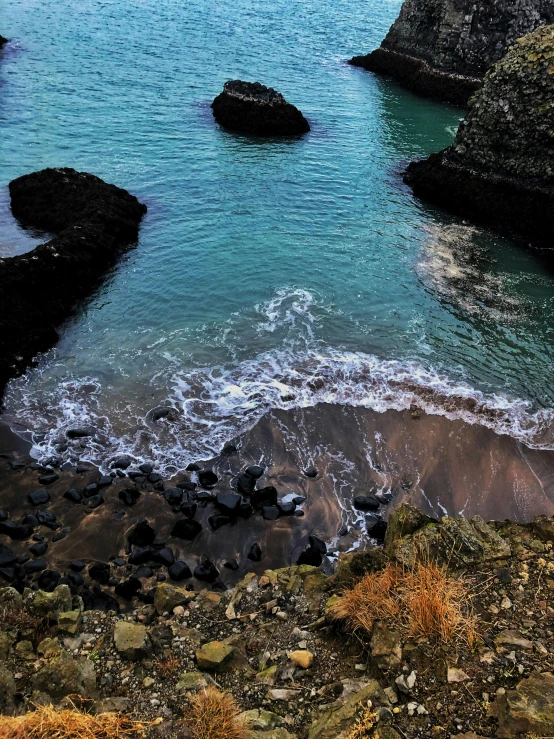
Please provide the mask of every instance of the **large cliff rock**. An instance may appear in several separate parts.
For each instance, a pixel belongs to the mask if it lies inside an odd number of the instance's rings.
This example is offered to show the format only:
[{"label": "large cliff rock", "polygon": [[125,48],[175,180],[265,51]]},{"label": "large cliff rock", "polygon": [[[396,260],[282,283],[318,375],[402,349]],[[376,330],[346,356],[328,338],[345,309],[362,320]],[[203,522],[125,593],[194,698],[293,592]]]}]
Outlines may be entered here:
[{"label": "large cliff rock", "polygon": [[42,230],[56,235],[29,253],[0,260],[0,302],[2,306],[0,322],[0,394],[9,378],[23,371],[37,353],[49,349],[57,340],[57,328],[71,313],[79,302],[89,295],[126,246],[137,240],[139,224],[147,208],[125,190],[103,182],[99,177],[69,169],[46,169],[11,181],[9,186],[13,213],[23,226]]},{"label": "large cliff rock", "polygon": [[469,97],[478,89],[481,80],[491,65],[501,59],[512,44],[520,37],[545,24],[554,23],[554,3],[550,0],[481,0],[477,3],[472,0],[405,0],[397,19],[389,31],[380,48],[365,56],[354,57],[350,63],[373,71],[391,76],[417,93],[462,105],[466,104]]},{"label": "large cliff rock", "polygon": [[500,230],[551,246],[554,239],[554,26],[540,28],[519,40],[501,61],[494,65],[486,75],[482,88],[471,100],[469,113],[460,126],[453,144],[443,151],[408,167],[404,180],[413,188],[415,194],[466,217],[492,225]]},{"label": "large cliff rock", "polygon": [[212,108],[215,119],[223,127],[240,132],[266,136],[295,135],[302,134],[310,130],[310,126],[300,111],[293,105],[287,102],[280,93],[259,83],[252,83],[236,80],[225,82],[223,91],[213,101]]}]

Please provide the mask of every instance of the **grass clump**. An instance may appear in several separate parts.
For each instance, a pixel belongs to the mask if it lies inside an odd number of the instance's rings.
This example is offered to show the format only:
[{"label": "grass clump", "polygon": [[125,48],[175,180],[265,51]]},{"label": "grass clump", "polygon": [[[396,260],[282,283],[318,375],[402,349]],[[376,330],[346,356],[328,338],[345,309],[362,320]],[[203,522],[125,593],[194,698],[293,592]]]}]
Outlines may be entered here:
[{"label": "grass clump", "polygon": [[447,644],[455,640],[461,640],[472,645],[476,637],[476,623],[471,604],[471,593],[466,583],[461,579],[450,576],[446,567],[424,558],[409,570],[389,562],[380,572],[366,574],[356,585],[344,591],[342,595],[330,608],[331,617],[345,622],[348,628],[354,632],[372,632],[375,621],[385,621],[414,638],[430,638]]},{"label": "grass clump", "polygon": [[73,708],[57,710],[51,706],[36,706],[35,709],[21,716],[12,717],[0,715],[0,739],[131,739],[143,735],[147,725],[140,722],[131,720],[122,714],[110,712],[97,715],[93,715]]},{"label": "grass clump", "polygon": [[371,710],[371,707],[364,707],[360,715],[344,739],[367,739],[370,737],[375,737],[374,730],[377,719],[376,713]]},{"label": "grass clump", "polygon": [[240,710],[231,694],[224,693],[215,688],[210,686],[190,699],[191,712],[186,719],[194,739],[246,739],[248,733],[245,722],[240,719]]}]

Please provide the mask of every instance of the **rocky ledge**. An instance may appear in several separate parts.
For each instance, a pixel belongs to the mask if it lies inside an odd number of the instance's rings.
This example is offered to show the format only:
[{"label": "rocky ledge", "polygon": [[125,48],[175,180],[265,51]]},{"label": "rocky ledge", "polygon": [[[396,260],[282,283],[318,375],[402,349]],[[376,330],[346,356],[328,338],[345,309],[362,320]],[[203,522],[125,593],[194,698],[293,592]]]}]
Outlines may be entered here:
[{"label": "rocky ledge", "polygon": [[0,35],[0,50],[8,41],[8,39]]},{"label": "rocky ledge", "polygon": [[213,114],[216,120],[221,126],[233,130],[257,135],[270,136],[282,136],[303,134],[310,130],[310,126],[300,111],[293,105],[287,102],[280,93],[257,82],[253,83],[237,80],[225,82],[223,91],[214,100],[212,104]]},{"label": "rocky ledge", "polygon": [[486,76],[482,88],[471,100],[469,113],[460,126],[453,145],[423,161],[410,164],[405,175],[405,180],[417,195],[465,217],[487,224],[507,233],[550,246],[554,237],[554,151],[553,140],[554,120],[554,26],[539,28],[518,41],[502,60],[493,66]]},{"label": "rocky ledge", "polygon": [[[235,696],[254,739],[392,739],[430,737],[455,739],[510,738],[554,735],[554,550],[554,520],[542,515],[529,524],[487,523],[479,517],[435,520],[406,504],[391,513],[385,546],[340,556],[337,572],[328,578],[315,566],[303,565],[248,574],[235,588],[223,593],[187,590],[175,584],[159,583],[151,601],[120,616],[115,610],[91,610],[63,583],[50,592],[27,588],[22,594],[9,587],[0,589],[0,714],[23,714],[38,705],[82,701],[92,712],[119,711],[150,722],[149,736],[191,739],[190,701],[198,692],[213,684]],[[476,619],[476,632],[471,642],[456,638],[451,642],[411,632],[386,608],[353,639],[335,614],[336,603],[365,577],[378,576],[392,566],[408,574],[423,561],[450,568],[450,583],[463,583]]]},{"label": "rocky ledge", "polygon": [[89,296],[99,280],[114,263],[125,247],[136,241],[140,222],[147,208],[126,191],[104,182],[96,176],[71,169],[46,169],[17,179],[9,184],[12,211],[23,227],[37,229],[55,235],[51,239],[35,248],[32,252],[9,258],[0,259],[0,299],[3,307],[0,319],[0,393],[11,377],[25,370],[37,353],[50,349],[59,338],[56,329],[72,312],[80,301]]},{"label": "rocky ledge", "polygon": [[405,0],[397,19],[389,31],[380,48],[364,56],[357,56],[350,60],[351,64],[392,77],[409,89],[422,95],[465,106],[469,98],[479,87],[482,79],[491,65],[501,59],[515,40],[545,24],[554,23],[554,6],[550,0],[496,0],[484,3],[474,3],[469,0]]}]

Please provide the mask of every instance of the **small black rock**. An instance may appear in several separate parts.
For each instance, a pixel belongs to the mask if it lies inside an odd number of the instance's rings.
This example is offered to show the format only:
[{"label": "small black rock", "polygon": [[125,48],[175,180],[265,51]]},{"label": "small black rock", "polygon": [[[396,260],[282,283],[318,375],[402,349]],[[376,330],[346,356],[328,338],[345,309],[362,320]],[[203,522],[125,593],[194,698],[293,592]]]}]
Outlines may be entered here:
[{"label": "small black rock", "polygon": [[236,559],[232,559],[226,562],[225,561],[224,567],[230,570],[234,571],[238,570],[239,566],[237,561]]},{"label": "small black rock", "polygon": [[128,558],[128,563],[134,565],[138,565],[143,564],[149,561],[153,556],[153,551],[149,548],[136,547],[132,549],[132,550]]},{"label": "small black rock", "polygon": [[249,549],[247,554],[247,558],[255,562],[259,562],[262,557],[262,551],[258,543],[254,543]]},{"label": "small black rock", "polygon": [[88,571],[89,576],[94,580],[102,584],[107,584],[110,578],[110,568],[108,564],[102,563],[95,563],[89,566]]},{"label": "small black rock", "polygon": [[175,524],[171,532],[171,536],[191,541],[193,539],[199,534],[202,529],[201,524],[196,521],[188,519],[180,519]]},{"label": "small black rock", "polygon": [[304,470],[303,469],[303,473],[306,477],[310,478],[314,478],[317,476],[318,472],[316,468],[314,467],[310,467]]},{"label": "small black rock", "polygon": [[187,518],[192,519],[196,515],[197,509],[197,504],[193,502],[185,502],[180,505],[180,510]]},{"label": "small black rock", "polygon": [[201,470],[201,468],[199,464],[195,463],[189,463],[186,468],[186,471],[193,472],[197,472]]},{"label": "small black rock", "polygon": [[28,524],[17,524],[11,521],[0,522],[0,534],[6,535],[12,539],[17,540],[22,540],[31,536],[33,532],[33,527]]},{"label": "small black rock", "polygon": [[132,464],[132,460],[130,456],[126,455],[121,455],[123,456],[118,457],[114,460],[113,460],[111,465],[113,469],[125,470]]},{"label": "small black rock", "polygon": [[144,579],[150,578],[154,575],[153,570],[149,567],[144,566],[140,566],[135,572],[132,576],[133,578]]},{"label": "small black rock", "polygon": [[135,578],[131,578],[131,579],[121,582],[115,587],[115,593],[119,596],[127,600],[130,600],[137,595],[137,592],[142,589],[142,585],[139,579]]},{"label": "small black rock", "polygon": [[157,562],[168,567],[172,565],[175,561],[174,554],[171,548],[167,547],[162,548],[154,552],[154,557]]},{"label": "small black rock", "polygon": [[138,523],[131,531],[128,537],[128,541],[131,545],[135,545],[139,547],[145,547],[153,543],[156,537],[155,530],[149,525],[148,521],[144,520]]},{"label": "small black rock", "polygon": [[214,472],[210,470],[200,470],[198,473],[198,477],[200,485],[207,488],[212,487],[217,484],[218,480],[218,476]]},{"label": "small black rock", "polygon": [[64,493],[63,497],[68,500],[74,503],[80,503],[84,497],[81,492],[75,488],[70,488]]},{"label": "small black rock", "polygon": [[216,505],[225,513],[231,514],[235,513],[237,509],[240,504],[242,499],[240,495],[233,493],[218,493],[216,497]]},{"label": "small black rock", "polygon": [[252,465],[247,468],[245,472],[251,477],[257,480],[264,474],[265,468],[259,465]]},{"label": "small black rock", "polygon": [[277,489],[273,486],[266,486],[266,487],[253,491],[250,497],[250,502],[255,508],[267,506],[276,506],[278,498]]},{"label": "small black rock", "polygon": [[109,475],[105,475],[100,477],[97,484],[99,488],[101,487],[105,487],[111,485],[113,481],[113,478]]},{"label": "small black rock", "polygon": [[154,466],[150,463],[141,463],[143,464],[139,465],[139,470],[146,475],[151,474],[154,470]]},{"label": "small black rock", "polygon": [[70,429],[67,430],[66,434],[69,439],[73,439],[84,438],[94,436],[96,430],[92,427],[88,426],[86,427],[82,427]]},{"label": "small black rock", "polygon": [[265,520],[276,520],[279,516],[279,509],[275,506],[264,506],[262,510],[262,515]]},{"label": "small black rock", "polygon": [[83,561],[75,559],[71,561],[70,566],[71,570],[78,572],[82,571],[85,567],[87,565]]},{"label": "small black rock", "polygon": [[87,506],[91,509],[94,509],[100,506],[104,501],[103,497],[100,495],[94,495],[90,497],[89,497],[86,502]]},{"label": "small black rock", "polygon": [[47,564],[44,559],[36,559],[28,562],[24,565],[25,571],[27,575],[32,574],[46,570]]},{"label": "small black rock", "polygon": [[39,483],[43,485],[49,485],[55,482],[59,479],[59,475],[55,473],[53,473],[49,474],[43,475],[39,477]]},{"label": "small black rock", "polygon": [[48,492],[44,488],[40,488],[29,494],[28,499],[31,504],[36,506],[45,504],[50,500],[50,496]]},{"label": "small black rock", "polygon": [[234,444],[230,443],[227,443],[223,448],[221,453],[226,456],[230,456],[237,453],[237,448]]},{"label": "small black rock", "polygon": [[208,518],[208,522],[212,530],[217,530],[223,526],[232,523],[232,518],[228,516],[224,515],[215,515]]},{"label": "small black rock", "polygon": [[214,564],[207,558],[206,560],[198,564],[194,571],[194,577],[199,580],[210,583],[213,583],[219,576],[219,572],[216,568]]},{"label": "small black rock", "polygon": [[256,478],[246,473],[242,473],[237,479],[237,490],[244,495],[250,495],[254,489],[256,482]]},{"label": "small black rock", "polygon": [[48,543],[45,541],[34,544],[31,546],[29,551],[36,557],[42,557],[46,552],[48,548]]},{"label": "small black rock", "polygon": [[378,510],[380,503],[374,495],[364,495],[362,496],[356,496],[353,502],[354,506],[357,510],[366,511],[374,511]]},{"label": "small black rock", "polygon": [[192,577],[192,573],[189,567],[185,562],[180,560],[176,560],[168,569],[168,574],[171,580],[176,581],[181,581]]},{"label": "small black rock", "polygon": [[281,515],[293,515],[296,509],[295,503],[291,501],[287,502],[282,501],[278,501],[278,507]]},{"label": "small black rock", "polygon": [[141,494],[138,490],[131,488],[127,488],[119,491],[118,496],[123,503],[128,506],[134,506],[139,499]]}]

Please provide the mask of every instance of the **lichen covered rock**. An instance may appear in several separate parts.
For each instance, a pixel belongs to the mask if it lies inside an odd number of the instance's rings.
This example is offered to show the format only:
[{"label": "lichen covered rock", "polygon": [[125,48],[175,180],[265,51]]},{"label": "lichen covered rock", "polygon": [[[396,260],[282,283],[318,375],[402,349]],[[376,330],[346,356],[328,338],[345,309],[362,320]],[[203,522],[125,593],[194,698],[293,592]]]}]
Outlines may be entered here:
[{"label": "lichen covered rock", "polygon": [[421,94],[464,105],[475,90],[491,65],[501,59],[512,44],[520,37],[545,24],[554,23],[554,6],[550,0],[498,0],[475,4],[469,0],[405,0],[398,17],[389,31],[380,48],[365,56],[354,57],[350,63],[393,77],[409,88]]},{"label": "lichen covered rock", "polygon": [[[403,565],[412,568],[420,560],[423,553],[433,561],[446,565],[453,569],[465,569],[472,566],[505,558],[511,555],[510,547],[495,530],[477,515],[470,519],[445,517],[439,522],[431,519],[410,506],[405,504],[392,512],[385,546],[388,556]],[[407,529],[401,522],[409,522]],[[416,525],[416,513],[419,517]]]},{"label": "lichen covered rock", "polygon": [[293,105],[287,102],[282,94],[257,82],[253,83],[234,80],[225,83],[223,91],[214,100],[212,104],[213,115],[218,123],[225,128],[241,132],[267,136],[297,135],[305,133],[310,130],[310,126],[300,111]]},{"label": "lichen covered rock", "polygon": [[554,25],[541,28],[519,40],[499,63],[494,65],[487,74],[480,90],[471,100],[469,113],[460,126],[453,144],[443,151],[408,167],[404,178],[417,195],[471,219],[493,225],[500,230],[551,246],[554,235]]}]

